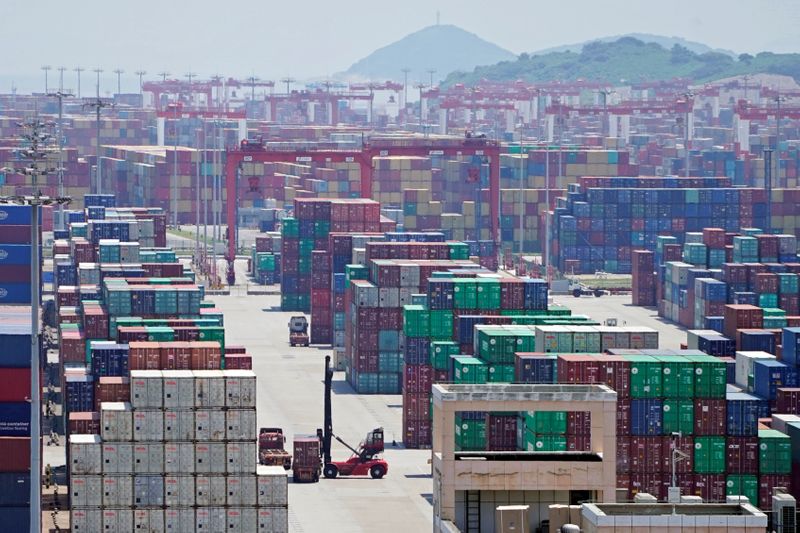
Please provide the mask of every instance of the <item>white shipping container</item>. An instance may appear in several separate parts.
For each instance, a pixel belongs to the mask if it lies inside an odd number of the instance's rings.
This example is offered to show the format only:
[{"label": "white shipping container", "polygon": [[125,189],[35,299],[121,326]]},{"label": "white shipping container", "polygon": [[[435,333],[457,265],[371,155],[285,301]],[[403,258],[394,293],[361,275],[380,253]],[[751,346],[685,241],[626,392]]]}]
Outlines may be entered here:
[{"label": "white shipping container", "polygon": [[162,533],[165,531],[164,516],[164,510],[160,509],[135,509],[133,512],[133,527],[136,532],[157,533]]},{"label": "white shipping container", "polygon": [[137,409],[146,408],[155,409],[159,409],[163,407],[163,373],[159,370],[133,370],[130,372],[131,404]]},{"label": "white shipping container", "polygon": [[258,531],[256,509],[244,507],[228,507],[226,515],[226,531],[233,533],[249,533]]},{"label": "white shipping container", "polygon": [[256,440],[257,436],[257,430],[256,413],[255,409],[229,409],[226,413],[226,440],[245,441]]},{"label": "white shipping container", "polygon": [[269,466],[259,465],[257,468],[257,506],[283,506],[288,505],[288,476],[286,470],[279,466]]},{"label": "white shipping container", "polygon": [[134,444],[133,450],[134,472],[138,474],[156,474],[165,472],[164,455],[164,445],[159,442],[149,442],[147,443],[138,443]]},{"label": "white shipping container", "polygon": [[98,475],[74,475],[70,477],[70,501],[72,507],[93,507],[98,508],[102,506],[102,476]]},{"label": "white shipping container", "polygon": [[412,294],[414,294],[414,289],[408,288],[399,288],[399,298],[398,302],[399,306],[410,305],[412,304]]},{"label": "white shipping container", "polygon": [[112,474],[114,475],[105,475],[102,480],[103,494],[103,507],[131,507],[133,504],[133,478],[128,475]]},{"label": "white shipping container", "polygon": [[103,444],[103,474],[116,474],[133,473],[133,443],[119,443],[109,442]]},{"label": "white shipping container", "polygon": [[78,533],[94,533],[102,531],[102,512],[99,507],[91,509],[77,509],[73,507],[70,511],[70,531]]},{"label": "white shipping container", "polygon": [[98,474],[102,473],[102,442],[100,436],[96,435],[90,435],[77,434],[69,436],[70,455],[70,475]]},{"label": "white shipping container", "polygon": [[195,407],[195,379],[192,371],[186,370],[171,370],[167,371],[163,371],[163,407],[166,409],[190,409]]},{"label": "white shipping container", "polygon": [[195,444],[191,442],[168,442],[164,444],[164,472],[176,474],[189,474],[194,473],[195,465]]},{"label": "white shipping container", "polygon": [[101,402],[101,436],[103,441],[120,441],[124,442],[133,440],[133,414],[131,408],[131,404],[126,402]]},{"label": "white shipping container", "polygon": [[195,440],[200,441],[221,441],[225,440],[226,428],[225,412],[220,409],[214,410],[197,410],[195,413]]},{"label": "white shipping container", "polygon": [[229,408],[256,408],[256,374],[251,370],[224,370],[225,380],[226,401],[225,406]]},{"label": "white shipping container", "polygon": [[173,441],[190,441],[195,440],[195,410],[173,410],[171,409],[164,412],[164,440],[168,442]]},{"label": "white shipping container", "polygon": [[134,478],[134,505],[138,507],[160,507],[164,505],[164,477],[161,475],[136,475]]},{"label": "white shipping container", "polygon": [[195,505],[195,477],[190,475],[166,475],[164,479],[164,497],[165,505],[169,507],[191,507]]},{"label": "white shipping container", "polygon": [[256,475],[243,474],[241,475],[232,475],[226,476],[227,495],[226,500],[228,506],[256,506],[257,500]]},{"label": "white shipping container", "polygon": [[196,533],[195,520],[195,509],[173,508],[166,508],[164,512],[165,531],[171,533]]},{"label": "white shipping container", "polygon": [[192,371],[195,378],[195,408],[217,408],[225,406],[225,381],[223,372],[220,370],[197,370]]},{"label": "white shipping container", "polygon": [[226,473],[230,474],[247,473],[252,473],[256,471],[256,446],[255,442],[228,442],[226,445],[226,453],[227,463]]},{"label": "white shipping container", "polygon": [[355,248],[352,250],[353,264],[359,265],[366,266],[366,248]]},{"label": "white shipping container", "polygon": [[737,351],[735,354],[735,376],[736,384],[741,387],[746,391],[750,391],[749,383],[750,381],[749,376],[753,375],[755,361],[762,359],[775,359],[777,358],[773,355],[763,351]]},{"label": "white shipping container", "polygon": [[199,507],[206,507],[219,505],[224,506],[226,502],[227,493],[226,480],[225,476],[203,475],[197,475],[195,479],[195,504]]},{"label": "white shipping container", "polygon": [[207,531],[213,533],[225,531],[227,526],[226,515],[226,509],[222,507],[203,507],[196,509],[195,519],[196,531],[201,532]]},{"label": "white shipping container", "polygon": [[103,533],[129,533],[133,531],[133,513],[132,509],[104,509],[102,513],[103,515]]},{"label": "white shipping container", "polygon": [[219,442],[199,442],[195,444],[195,472],[206,474],[212,473],[221,474],[225,473],[227,465],[226,460],[226,444]]},{"label": "white shipping container", "polygon": [[164,440],[164,411],[153,409],[136,409],[133,414],[134,426],[134,436],[133,440],[137,442],[160,442]]},{"label": "white shipping container", "polygon": [[272,533],[288,533],[288,509],[285,507],[262,507],[257,510],[257,518],[258,522],[257,527],[254,531],[264,531]]}]

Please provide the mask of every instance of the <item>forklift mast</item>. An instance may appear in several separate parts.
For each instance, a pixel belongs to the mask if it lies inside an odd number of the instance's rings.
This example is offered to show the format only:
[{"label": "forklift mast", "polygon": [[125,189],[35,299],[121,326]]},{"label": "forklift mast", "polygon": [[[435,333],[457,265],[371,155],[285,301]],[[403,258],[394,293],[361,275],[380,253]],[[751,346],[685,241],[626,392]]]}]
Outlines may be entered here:
[{"label": "forklift mast", "polygon": [[327,464],[331,462],[331,438],[333,434],[332,426],[331,392],[332,384],[333,370],[330,366],[330,355],[325,355],[324,394],[324,421],[322,435],[322,444],[321,449],[323,456],[323,463]]}]

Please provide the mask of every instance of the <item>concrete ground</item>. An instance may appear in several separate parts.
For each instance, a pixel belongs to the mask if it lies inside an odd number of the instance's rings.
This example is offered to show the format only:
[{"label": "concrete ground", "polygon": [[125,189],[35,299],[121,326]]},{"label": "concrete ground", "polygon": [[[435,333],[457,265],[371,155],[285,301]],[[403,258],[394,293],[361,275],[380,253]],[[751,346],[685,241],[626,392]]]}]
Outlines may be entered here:
[{"label": "concrete ground", "polygon": [[679,349],[680,344],[686,342],[686,333],[685,329],[658,316],[656,308],[652,307],[642,307],[631,305],[631,295],[605,295],[600,297],[586,296],[576,298],[570,295],[554,296],[554,303],[569,307],[576,314],[586,314],[602,323],[607,318],[617,318],[619,326],[648,326],[659,332],[659,348]]},{"label": "concrete ground", "polygon": [[[354,447],[373,427],[384,426],[387,443],[385,458],[389,463],[389,473],[384,479],[356,478],[323,479],[317,484],[289,484],[290,530],[295,533],[324,531],[339,532],[401,532],[430,530],[432,521],[430,465],[426,464],[431,452],[424,450],[406,450],[401,448],[401,395],[356,395],[344,379],[343,373],[337,372],[334,377],[332,404],[334,432]],[[287,448],[296,434],[312,434],[322,425],[324,357],[330,350],[314,348],[289,347],[287,323],[292,313],[279,312],[279,295],[247,296],[236,290],[232,295],[210,297],[225,314],[226,343],[246,345],[253,358],[253,367],[258,377],[258,426],[281,426],[287,435]],[[346,459],[350,452],[335,441],[332,454],[335,459]],[[392,439],[397,440],[398,448],[392,448]]]}]

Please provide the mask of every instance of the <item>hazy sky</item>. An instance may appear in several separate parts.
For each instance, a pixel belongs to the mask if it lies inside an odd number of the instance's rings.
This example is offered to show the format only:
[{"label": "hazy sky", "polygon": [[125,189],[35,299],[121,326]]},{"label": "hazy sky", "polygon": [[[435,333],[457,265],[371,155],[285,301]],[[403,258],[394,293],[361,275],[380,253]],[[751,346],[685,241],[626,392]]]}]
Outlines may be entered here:
[{"label": "hazy sky", "polygon": [[[137,88],[134,71],[142,68],[152,75],[163,70],[181,76],[190,70],[205,78],[216,73],[242,78],[253,72],[263,79],[278,79],[288,75],[298,78],[329,75],[342,70],[372,51],[434,22],[439,10],[442,23],[457,25],[518,54],[609,35],[640,32],[680,37],[739,52],[769,50],[779,52],[800,52],[800,0],[405,0],[396,3],[377,0],[235,0],[157,0],[0,0],[0,47],[4,52],[0,69],[0,92],[9,92],[13,80],[21,91],[44,90],[44,75],[39,69],[40,65],[66,66],[65,87],[75,87],[75,66],[104,68],[103,88],[116,88],[115,68],[124,68],[123,90]],[[83,73],[83,90],[93,87],[94,73]],[[50,80],[57,80],[58,72],[50,71]]]}]

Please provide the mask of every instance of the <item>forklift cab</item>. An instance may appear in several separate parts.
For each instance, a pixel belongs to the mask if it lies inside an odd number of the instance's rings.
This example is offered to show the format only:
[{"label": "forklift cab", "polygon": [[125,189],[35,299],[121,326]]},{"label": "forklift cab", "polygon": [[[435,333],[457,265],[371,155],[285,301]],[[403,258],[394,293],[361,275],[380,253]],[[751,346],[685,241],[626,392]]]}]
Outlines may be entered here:
[{"label": "forklift cab", "polygon": [[374,456],[383,452],[384,450],[384,432],[382,426],[381,428],[377,428],[369,432],[366,436],[360,447],[361,449],[361,453],[366,459],[370,459]]}]

